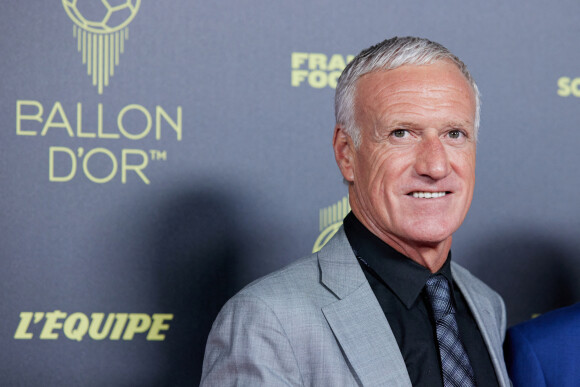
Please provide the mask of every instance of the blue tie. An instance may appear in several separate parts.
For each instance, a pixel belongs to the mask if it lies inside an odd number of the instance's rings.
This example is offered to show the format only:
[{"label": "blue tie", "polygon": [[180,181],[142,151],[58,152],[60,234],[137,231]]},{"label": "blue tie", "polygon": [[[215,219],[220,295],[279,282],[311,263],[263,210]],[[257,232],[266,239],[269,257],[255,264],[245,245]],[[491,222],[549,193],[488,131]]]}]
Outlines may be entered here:
[{"label": "blue tie", "polygon": [[436,331],[443,374],[443,383],[445,387],[466,387],[475,386],[474,374],[467,354],[459,336],[458,328],[455,316],[455,310],[451,300],[449,285],[447,279],[441,274],[429,276],[425,287],[428,295],[431,302],[433,314],[436,324]]}]

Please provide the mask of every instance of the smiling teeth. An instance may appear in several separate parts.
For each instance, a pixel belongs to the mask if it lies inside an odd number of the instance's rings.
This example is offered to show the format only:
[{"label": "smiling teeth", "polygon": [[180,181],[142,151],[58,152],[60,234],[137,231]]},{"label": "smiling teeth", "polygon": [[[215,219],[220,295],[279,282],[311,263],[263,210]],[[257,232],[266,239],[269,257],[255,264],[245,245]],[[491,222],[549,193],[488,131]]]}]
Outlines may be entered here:
[{"label": "smiling teeth", "polygon": [[412,195],[413,197],[418,198],[426,198],[428,199],[433,198],[437,198],[445,196],[446,192],[413,192]]}]

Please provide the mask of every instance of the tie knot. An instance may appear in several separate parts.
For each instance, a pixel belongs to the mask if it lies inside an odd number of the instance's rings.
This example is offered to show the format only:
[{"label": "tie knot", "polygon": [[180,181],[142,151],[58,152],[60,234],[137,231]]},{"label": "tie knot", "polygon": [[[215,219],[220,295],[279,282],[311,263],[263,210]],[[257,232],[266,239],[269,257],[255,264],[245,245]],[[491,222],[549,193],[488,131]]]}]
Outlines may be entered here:
[{"label": "tie knot", "polygon": [[430,300],[435,320],[439,320],[444,315],[455,313],[453,305],[452,306],[449,284],[446,278],[442,274],[431,275],[426,282],[425,288]]}]

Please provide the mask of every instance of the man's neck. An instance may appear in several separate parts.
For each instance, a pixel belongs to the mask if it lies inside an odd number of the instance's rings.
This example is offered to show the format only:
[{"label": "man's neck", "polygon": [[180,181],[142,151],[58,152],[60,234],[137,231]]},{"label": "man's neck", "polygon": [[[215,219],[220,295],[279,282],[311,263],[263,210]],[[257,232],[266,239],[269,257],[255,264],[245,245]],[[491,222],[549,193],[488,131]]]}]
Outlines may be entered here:
[{"label": "man's neck", "polygon": [[406,241],[394,235],[382,231],[372,223],[368,221],[365,217],[358,214],[353,211],[358,220],[372,233],[384,242],[400,253],[417,263],[427,268],[433,273],[437,272],[443,265],[446,260],[452,244],[452,235],[440,242],[423,242],[419,243],[414,241]]}]

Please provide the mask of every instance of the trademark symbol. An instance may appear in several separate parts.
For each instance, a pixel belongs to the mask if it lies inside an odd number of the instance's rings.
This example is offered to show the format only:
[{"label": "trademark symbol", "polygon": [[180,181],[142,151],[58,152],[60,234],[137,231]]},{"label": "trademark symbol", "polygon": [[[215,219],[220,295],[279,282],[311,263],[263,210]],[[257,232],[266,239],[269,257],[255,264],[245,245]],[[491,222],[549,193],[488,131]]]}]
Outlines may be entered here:
[{"label": "trademark symbol", "polygon": [[151,160],[158,161],[166,161],[167,159],[167,153],[165,150],[161,151],[162,150],[156,150],[152,149],[148,152],[150,152]]}]

